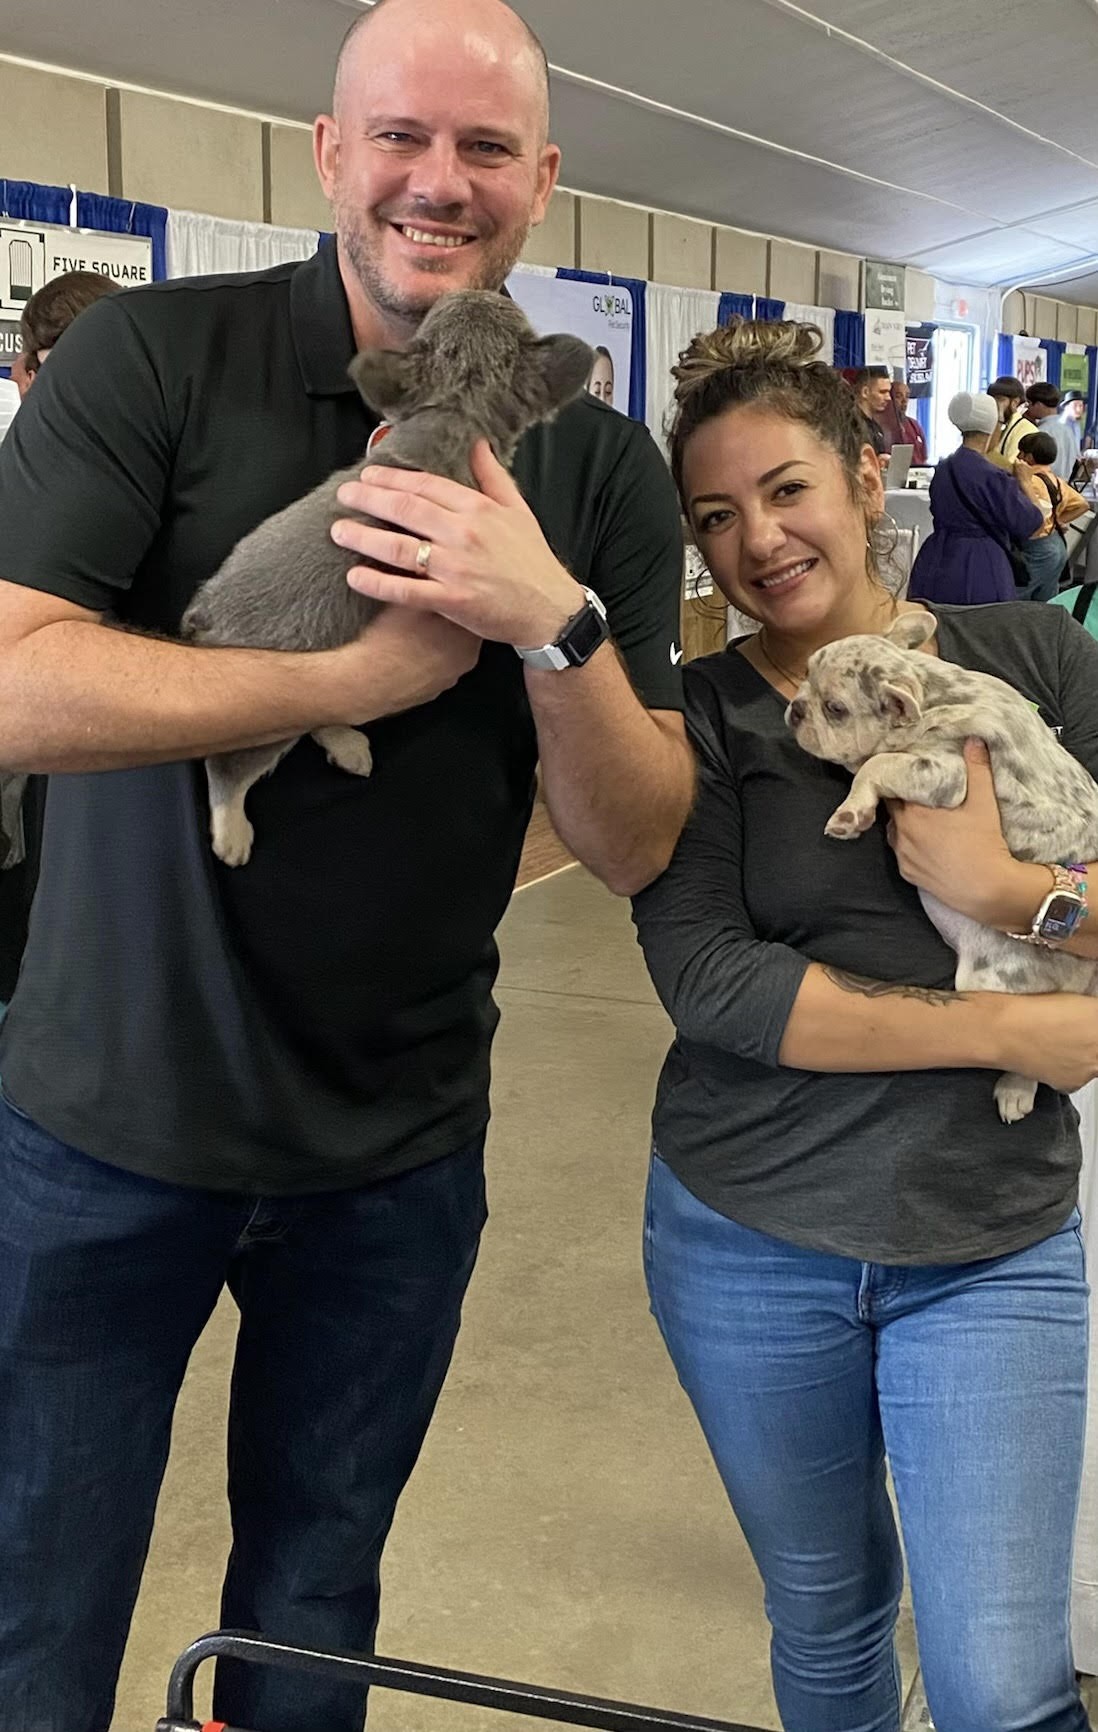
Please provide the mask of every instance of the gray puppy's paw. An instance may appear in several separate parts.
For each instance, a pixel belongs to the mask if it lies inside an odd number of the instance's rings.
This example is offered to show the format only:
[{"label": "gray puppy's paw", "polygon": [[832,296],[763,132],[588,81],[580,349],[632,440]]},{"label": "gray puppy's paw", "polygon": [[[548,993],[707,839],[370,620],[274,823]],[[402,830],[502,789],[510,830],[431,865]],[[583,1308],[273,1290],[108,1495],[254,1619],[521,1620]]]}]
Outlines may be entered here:
[{"label": "gray puppy's paw", "polygon": [[995,1083],[994,1096],[1002,1121],[1006,1124],[1016,1123],[1028,1116],[1033,1108],[1038,1085],[1036,1081],[1014,1073],[1004,1073]]},{"label": "gray puppy's paw", "polygon": [[227,866],[236,867],[246,865],[250,858],[254,841],[254,829],[241,806],[230,807],[218,806],[211,810],[211,832],[213,852]]},{"label": "gray puppy's paw", "polygon": [[854,839],[869,830],[875,821],[876,813],[876,803],[870,807],[859,807],[845,802],[834,813],[825,827],[825,834],[833,839],[846,840]]}]

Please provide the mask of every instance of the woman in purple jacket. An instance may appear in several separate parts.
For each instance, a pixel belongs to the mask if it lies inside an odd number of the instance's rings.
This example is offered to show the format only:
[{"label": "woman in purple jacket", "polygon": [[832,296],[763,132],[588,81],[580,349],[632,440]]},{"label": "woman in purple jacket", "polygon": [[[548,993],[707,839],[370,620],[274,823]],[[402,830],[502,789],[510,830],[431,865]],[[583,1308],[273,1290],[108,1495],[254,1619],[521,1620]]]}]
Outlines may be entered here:
[{"label": "woman in purple jacket", "polygon": [[1039,508],[1027,498],[1014,476],[989,462],[985,453],[998,428],[998,410],[990,395],[965,393],[957,394],[949,404],[948,417],[963,435],[960,448],[937,466],[929,492],[934,531],[921,548],[913,567],[909,591],[911,598],[958,605],[1017,600],[1018,593],[1007,549],[1011,543],[1024,542],[1043,524]]}]

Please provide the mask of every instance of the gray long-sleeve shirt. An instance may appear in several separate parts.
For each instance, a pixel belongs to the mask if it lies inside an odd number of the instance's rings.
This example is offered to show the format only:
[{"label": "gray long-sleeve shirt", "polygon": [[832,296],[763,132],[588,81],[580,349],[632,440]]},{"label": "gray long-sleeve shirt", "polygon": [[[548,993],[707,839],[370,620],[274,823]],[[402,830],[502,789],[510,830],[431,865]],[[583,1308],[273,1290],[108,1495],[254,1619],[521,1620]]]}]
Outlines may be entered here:
[{"label": "gray long-sleeve shirt", "polygon": [[[1031,1117],[1007,1127],[998,1120],[990,1071],[964,1070],[830,1074],[783,1068],[777,1059],[788,1016],[811,960],[877,979],[939,989],[953,985],[954,958],[898,872],[881,819],[854,844],[826,839],[823,826],[849,786],[849,774],[802,752],[784,725],[785,700],[732,647],[686,668],[687,713],[700,761],[698,801],[667,873],[634,901],[635,920],[653,982],[678,1031],[660,1079],[654,1119],[655,1148],[684,1184],[704,1203],[744,1225],[814,1249],[887,1264],[953,1263],[999,1256],[1036,1242],[1062,1225],[1075,1201],[1080,1154],[1076,1114],[1068,1098],[1042,1086]],[[1035,704],[1072,753],[1098,778],[1098,645],[1064,611],[1030,602],[968,608],[935,607],[942,658],[1005,678]]]}]

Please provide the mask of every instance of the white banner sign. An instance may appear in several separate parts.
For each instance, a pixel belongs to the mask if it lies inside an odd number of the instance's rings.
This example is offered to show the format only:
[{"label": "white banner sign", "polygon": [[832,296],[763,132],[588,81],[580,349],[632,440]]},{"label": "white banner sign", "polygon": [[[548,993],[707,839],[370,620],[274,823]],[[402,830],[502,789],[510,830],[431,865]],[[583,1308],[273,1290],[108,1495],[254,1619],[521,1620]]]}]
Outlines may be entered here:
[{"label": "white banner sign", "polygon": [[624,414],[628,414],[630,395],[633,313],[632,291],[606,284],[575,281],[537,272],[517,270],[507,280],[507,289],[526,314],[537,333],[542,336],[565,332],[581,338],[597,352],[587,387],[588,391]]},{"label": "white banner sign", "polygon": [[104,275],[121,288],[153,282],[152,245],[150,238],[0,219],[0,366],[10,366],[20,350],[19,318],[27,301],[44,283],[70,271],[86,271]]},{"label": "white banner sign", "polygon": [[866,367],[883,366],[888,367],[893,377],[904,378],[906,366],[906,320],[903,312],[867,311],[865,315],[865,363]]},{"label": "white banner sign", "polygon": [[1014,373],[1025,388],[1039,382],[1045,382],[1047,378],[1047,352],[1041,348],[1038,340],[1026,337],[1014,337]]}]

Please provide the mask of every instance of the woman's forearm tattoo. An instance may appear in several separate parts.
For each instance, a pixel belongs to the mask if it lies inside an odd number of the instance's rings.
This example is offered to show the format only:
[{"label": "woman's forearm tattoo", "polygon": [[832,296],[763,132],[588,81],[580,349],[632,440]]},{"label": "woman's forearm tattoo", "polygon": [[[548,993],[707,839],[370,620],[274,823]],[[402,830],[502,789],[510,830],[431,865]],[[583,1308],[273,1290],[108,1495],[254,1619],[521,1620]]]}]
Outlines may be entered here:
[{"label": "woman's forearm tattoo", "polygon": [[919,1001],[937,1007],[945,1007],[965,1001],[965,995],[953,991],[923,988],[909,984],[880,982],[864,978],[845,970],[824,966],[824,972],[827,978],[844,992],[872,999],[892,996]]}]

